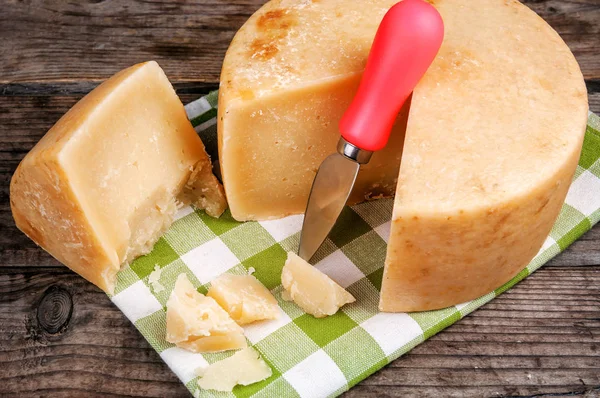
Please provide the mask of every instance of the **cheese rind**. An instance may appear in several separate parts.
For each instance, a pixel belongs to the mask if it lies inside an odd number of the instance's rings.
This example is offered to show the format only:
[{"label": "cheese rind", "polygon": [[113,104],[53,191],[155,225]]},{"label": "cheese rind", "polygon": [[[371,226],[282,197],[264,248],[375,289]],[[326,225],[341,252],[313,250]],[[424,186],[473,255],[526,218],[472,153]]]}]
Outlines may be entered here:
[{"label": "cheese rind", "polygon": [[577,165],[586,126],[588,109],[585,83],[576,60],[555,31],[531,10],[515,1],[488,0],[475,2],[464,0],[442,0],[435,5],[445,21],[445,38],[440,52],[425,76],[414,90],[396,195],[381,294],[380,310],[397,312],[437,309],[472,300],[501,286],[526,266],[540,249],[560,211]]},{"label": "cheese rind", "polygon": [[[158,238],[169,226],[180,202],[192,202],[216,217],[224,210],[226,202],[222,188],[210,171],[211,164],[200,139],[186,117],[184,108],[164,73],[156,62],[146,62],[119,72],[84,97],[55,124],[24,158],[13,175],[10,190],[12,212],[18,228],[65,265],[107,292],[112,292],[117,271],[136,257],[149,252]],[[204,190],[204,199],[197,193]]]},{"label": "cheese rind", "polygon": [[266,379],[272,375],[272,370],[260,357],[257,351],[250,347],[248,347],[237,352],[230,357],[212,364],[203,369],[198,369],[197,372],[200,377],[197,383],[200,388],[207,390],[213,390],[227,392],[231,392],[236,385],[249,385]]},{"label": "cheese rind", "polygon": [[233,321],[226,311],[221,308],[214,299],[207,297],[196,291],[185,274],[180,274],[177,279],[174,288],[167,302],[166,340],[182,348],[195,352],[215,352],[247,347],[247,343],[241,327]]},{"label": "cheese rind", "polygon": [[348,292],[334,281],[328,276],[292,252],[288,252],[288,256],[285,264],[282,270],[281,280],[284,291],[282,297],[287,300],[293,300],[301,309],[317,318],[321,318],[335,314],[343,305],[354,302],[355,298]]},{"label": "cheese rind", "polygon": [[[436,309],[471,300],[504,284],[526,266],[541,246],[559,212],[578,161],[587,119],[587,99],[584,79],[571,52],[552,28],[528,8],[513,0],[438,0],[431,2],[441,14],[445,25],[445,38],[437,58],[414,91],[407,126],[397,122],[387,148],[381,154],[387,161],[375,168],[379,175],[362,169],[356,190],[364,194],[376,188],[385,195],[395,192],[395,202],[382,286],[380,310],[398,312]],[[325,156],[335,150],[338,121],[353,96],[379,21],[396,0],[306,2],[301,0],[272,0],[255,13],[235,36],[224,60],[219,105],[219,150],[223,177],[233,216],[241,220],[275,218],[303,211],[316,169]]]},{"label": "cheese rind", "polygon": [[207,292],[207,296],[212,298],[240,325],[251,323],[257,321],[271,319],[277,319],[280,315],[280,311],[276,300],[266,287],[259,282],[253,275],[243,275],[223,274],[211,282],[211,286]]}]

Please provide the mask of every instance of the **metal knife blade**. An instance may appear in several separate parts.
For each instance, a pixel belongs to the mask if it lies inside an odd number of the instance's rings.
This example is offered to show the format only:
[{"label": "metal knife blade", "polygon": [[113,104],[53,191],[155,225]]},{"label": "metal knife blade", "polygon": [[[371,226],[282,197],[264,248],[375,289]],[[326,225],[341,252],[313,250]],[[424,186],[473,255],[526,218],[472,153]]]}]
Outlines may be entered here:
[{"label": "metal knife blade", "polygon": [[349,197],[361,164],[368,163],[373,153],[385,147],[398,112],[434,59],[442,43],[444,32],[443,20],[433,5],[423,0],[404,0],[391,7],[384,17],[377,31],[357,93],[339,123],[341,137],[337,147],[337,153],[326,158],[319,168],[311,189],[303,225],[298,253],[304,260],[309,261],[330,232]]},{"label": "metal knife blade", "polygon": [[333,227],[348,199],[360,168],[360,164],[343,156],[338,153],[334,153],[325,159],[318,170],[313,183],[303,223],[298,254],[304,260],[309,261],[327,237]]}]

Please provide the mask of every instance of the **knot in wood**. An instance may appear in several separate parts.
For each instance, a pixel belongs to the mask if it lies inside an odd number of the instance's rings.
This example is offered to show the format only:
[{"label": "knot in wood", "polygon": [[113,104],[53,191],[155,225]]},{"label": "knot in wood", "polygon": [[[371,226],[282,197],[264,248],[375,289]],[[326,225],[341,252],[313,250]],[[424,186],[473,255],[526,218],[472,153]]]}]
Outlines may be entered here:
[{"label": "knot in wood", "polygon": [[45,332],[52,334],[56,334],[65,328],[70,320],[73,309],[73,304],[71,295],[67,290],[58,286],[52,286],[47,289],[39,304],[37,312],[37,317],[39,325]]}]

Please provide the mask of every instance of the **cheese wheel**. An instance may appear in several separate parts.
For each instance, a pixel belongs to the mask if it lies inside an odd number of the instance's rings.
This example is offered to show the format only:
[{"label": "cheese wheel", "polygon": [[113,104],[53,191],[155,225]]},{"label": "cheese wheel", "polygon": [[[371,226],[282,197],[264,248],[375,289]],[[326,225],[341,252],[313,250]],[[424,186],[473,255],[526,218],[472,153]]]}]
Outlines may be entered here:
[{"label": "cheese wheel", "polygon": [[[531,10],[514,0],[431,0],[445,22],[445,39],[436,59],[413,93],[402,151],[403,123],[398,123],[387,148],[377,155],[386,160],[370,171],[366,167],[356,189],[367,196],[370,187],[382,187],[384,195],[397,176],[398,181],[382,286],[380,310],[398,312],[437,309],[473,299],[502,285],[519,272],[539,250],[559,212],[578,161],[587,119],[587,98],[585,85],[576,60],[558,34]],[[335,149],[339,119],[354,93],[377,27],[384,13],[395,1],[380,0],[346,1],[272,0],[251,17],[235,37],[224,61],[219,109],[220,155],[225,187],[232,213],[238,219],[265,219],[303,211],[316,166]],[[398,178],[395,161],[400,153],[402,162]]]}]

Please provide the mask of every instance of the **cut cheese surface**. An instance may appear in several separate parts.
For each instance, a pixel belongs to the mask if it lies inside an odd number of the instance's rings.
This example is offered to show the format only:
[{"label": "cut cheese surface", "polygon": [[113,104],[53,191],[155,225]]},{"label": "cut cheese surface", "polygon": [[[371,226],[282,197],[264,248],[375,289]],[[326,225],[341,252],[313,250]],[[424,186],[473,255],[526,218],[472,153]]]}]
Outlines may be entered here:
[{"label": "cut cheese surface", "polygon": [[195,352],[215,352],[247,347],[247,343],[241,327],[233,321],[226,311],[221,308],[214,299],[207,297],[196,291],[185,274],[179,274],[174,288],[167,303],[167,325],[166,340],[182,348]]},{"label": "cut cheese surface", "polygon": [[[382,17],[395,0],[377,1],[330,1],[313,2],[296,0],[270,1],[250,18],[235,36],[224,60],[219,95],[219,150],[222,174],[231,212],[236,220],[259,220],[276,218],[304,212],[311,185],[320,163],[335,150],[339,135],[337,124],[357,88],[375,30]],[[383,195],[393,195],[397,180],[406,116],[406,107],[399,116],[387,148],[375,154],[370,163],[361,169],[350,201],[354,203]]]},{"label": "cut cheese surface", "polygon": [[[587,98],[585,84],[575,58],[554,30],[532,11],[515,0],[433,0],[445,23],[445,39],[436,59],[413,93],[406,128],[401,115],[386,149],[374,157],[372,163],[361,170],[353,199],[395,192],[395,201],[379,309],[393,312],[431,310],[471,300],[504,284],[526,266],[541,246],[559,212],[577,164],[587,120]],[[221,170],[233,217],[241,220],[275,218],[304,211],[315,170],[327,154],[334,152],[339,119],[355,93],[378,23],[395,0],[328,1],[272,0],[255,13],[235,36],[224,60],[219,107],[219,143]]]},{"label": "cut cheese surface", "polygon": [[[11,182],[11,206],[17,226],[39,245],[60,261],[105,291],[112,292],[116,273],[122,265],[151,250],[155,242],[169,226],[180,202],[192,202],[216,217],[223,212],[226,204],[222,188],[210,170],[211,164],[200,139],[186,117],[184,108],[163,71],[156,62],[146,62],[121,71],[89,93],[58,121],[26,156],[16,170]],[[187,182],[193,171],[195,178]]]},{"label": "cut cheese surface", "polygon": [[234,321],[240,325],[251,323],[257,321],[269,319],[275,319],[279,317],[280,311],[276,300],[267,288],[263,285],[252,275],[243,275],[223,274],[211,282],[211,286],[207,292],[207,296],[213,298],[221,307],[227,311]]},{"label": "cut cheese surface", "polygon": [[236,385],[249,385],[264,380],[272,375],[272,369],[261,359],[259,353],[252,348],[248,347],[237,352],[230,357],[212,364],[203,369],[198,369],[197,372],[200,377],[198,381],[198,386],[203,389],[227,392],[231,392]]},{"label": "cut cheese surface", "polygon": [[353,296],[325,274],[292,252],[288,252],[288,256],[282,271],[281,279],[284,290],[284,298],[293,301],[307,313],[312,315],[317,318],[321,318],[335,314],[343,305],[356,301]]}]

